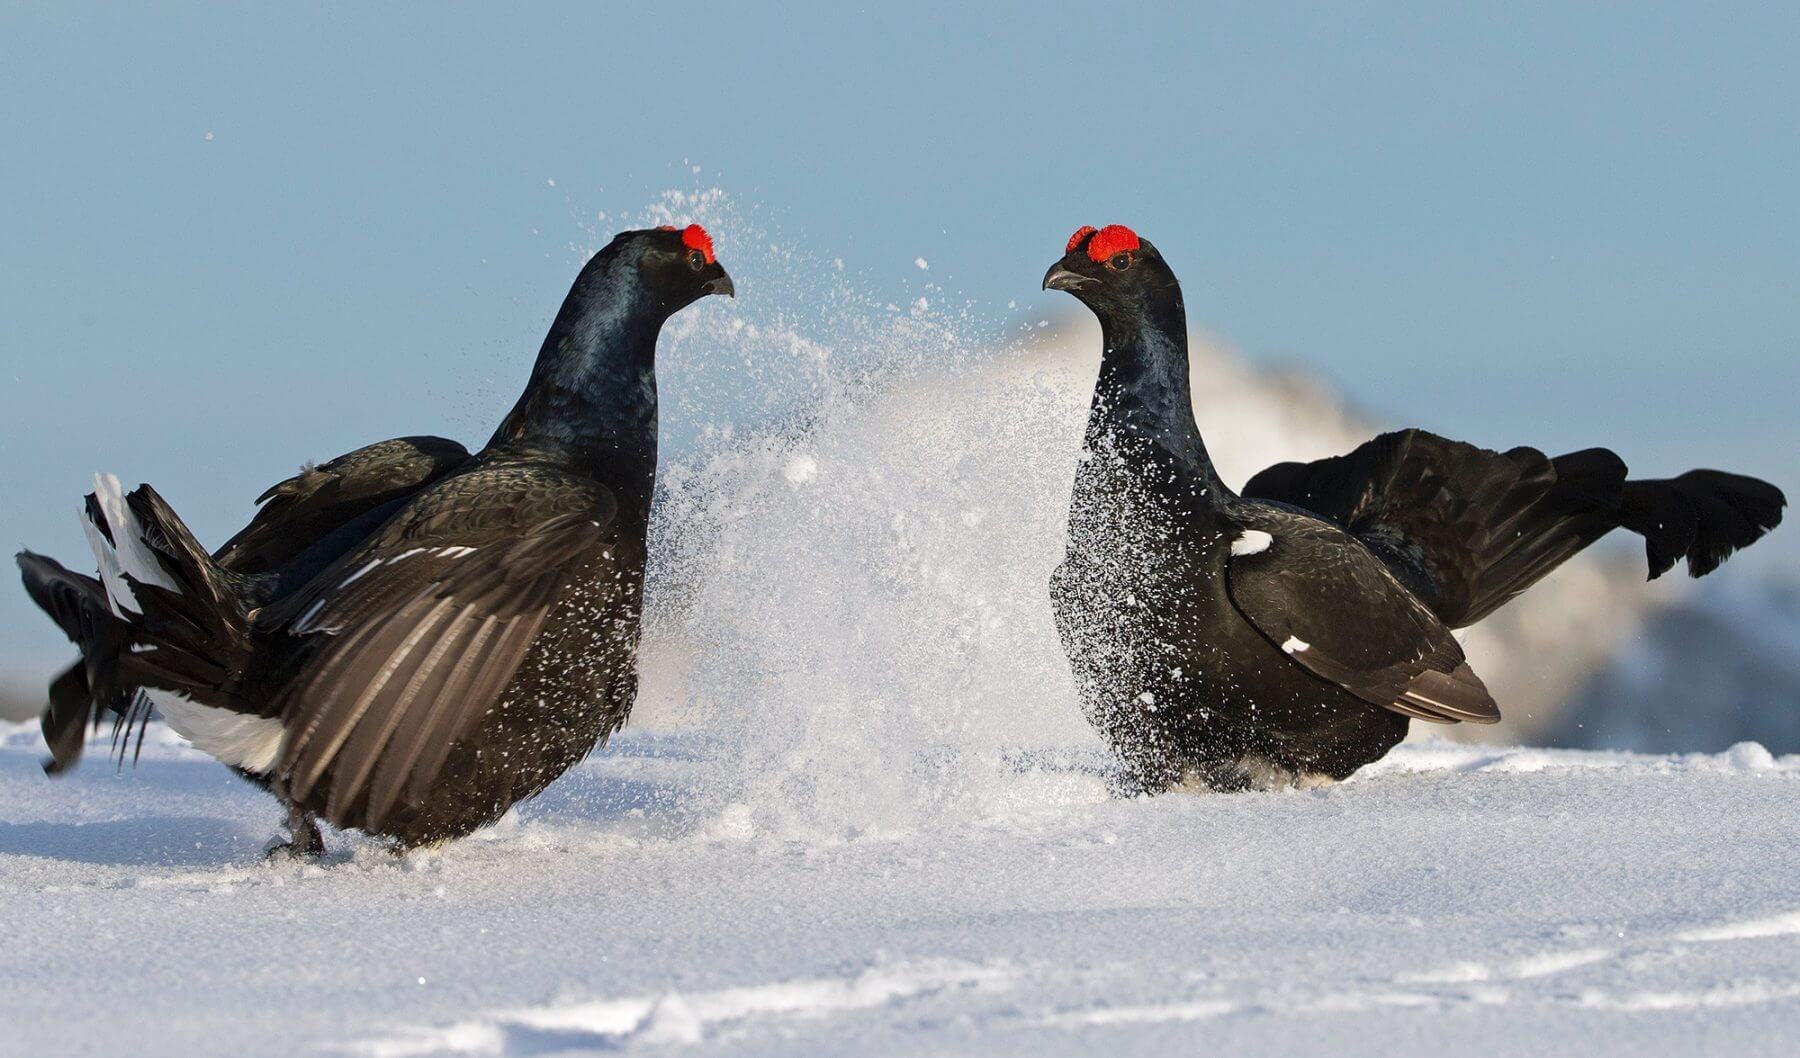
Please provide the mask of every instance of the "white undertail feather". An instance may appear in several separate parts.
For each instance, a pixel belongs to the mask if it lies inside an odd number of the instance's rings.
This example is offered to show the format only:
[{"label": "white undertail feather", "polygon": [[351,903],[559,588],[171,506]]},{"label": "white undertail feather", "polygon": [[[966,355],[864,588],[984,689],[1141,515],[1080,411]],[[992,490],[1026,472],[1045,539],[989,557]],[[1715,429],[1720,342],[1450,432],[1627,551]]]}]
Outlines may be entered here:
[{"label": "white undertail feather", "polygon": [[265,773],[273,768],[280,751],[285,732],[279,718],[253,716],[196,703],[177,693],[158,690],[146,690],[158,713],[170,728],[201,750],[223,763],[239,767],[254,773]]},{"label": "white undertail feather", "polygon": [[[142,527],[125,502],[119,480],[111,474],[95,474],[94,494],[111,541],[83,508],[81,522],[98,566],[100,577],[115,614],[127,620],[143,611],[124,576],[128,574],[137,581],[173,590],[178,590],[143,539]],[[198,748],[223,763],[260,774],[274,767],[285,732],[278,718],[258,717],[200,704],[174,692],[146,689],[146,694],[169,727]]]}]

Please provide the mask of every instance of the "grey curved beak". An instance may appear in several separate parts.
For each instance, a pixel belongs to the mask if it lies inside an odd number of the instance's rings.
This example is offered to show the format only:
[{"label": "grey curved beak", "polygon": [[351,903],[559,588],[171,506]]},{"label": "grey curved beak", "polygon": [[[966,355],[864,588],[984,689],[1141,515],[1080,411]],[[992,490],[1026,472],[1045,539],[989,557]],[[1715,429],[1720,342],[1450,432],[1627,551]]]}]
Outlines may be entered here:
[{"label": "grey curved beak", "polygon": [[1051,266],[1043,279],[1042,290],[1052,290],[1073,291],[1090,281],[1087,278],[1067,269],[1060,262]]},{"label": "grey curved beak", "polygon": [[721,272],[720,276],[709,281],[703,287],[705,294],[720,294],[735,298],[735,289],[732,281],[728,274]]}]

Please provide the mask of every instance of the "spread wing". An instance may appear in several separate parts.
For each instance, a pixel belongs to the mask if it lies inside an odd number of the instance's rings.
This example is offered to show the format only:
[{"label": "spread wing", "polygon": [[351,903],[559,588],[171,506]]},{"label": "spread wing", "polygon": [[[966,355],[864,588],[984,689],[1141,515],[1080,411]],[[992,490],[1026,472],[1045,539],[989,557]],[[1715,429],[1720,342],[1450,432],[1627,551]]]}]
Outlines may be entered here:
[{"label": "spread wing", "polygon": [[1619,524],[1626,468],[1616,455],[1604,449],[1590,449],[1549,459],[1535,449],[1522,447],[1501,453],[1413,429],[1384,434],[1345,454],[1308,463],[1282,463],[1261,471],[1246,484],[1242,495],[1290,503],[1344,527],[1374,550],[1404,583],[1452,627],[1463,627],[1481,619]]},{"label": "spread wing", "polygon": [[325,816],[340,821],[365,797],[365,825],[378,828],[395,805],[415,800],[430,789],[455,742],[500,699],[550,613],[582,568],[609,561],[617,507],[611,492],[592,482],[551,475],[524,480],[476,472],[450,480],[422,497],[371,542],[341,559],[305,589],[266,611],[264,619],[292,635],[312,637],[313,647],[276,701],[289,734],[277,769],[295,800],[305,800],[321,782],[329,782]]},{"label": "spread wing", "polygon": [[214,558],[227,569],[242,574],[266,573],[284,565],[340,527],[372,511],[403,501],[469,461],[469,453],[454,440],[418,435],[367,445],[316,467],[310,467],[264,491],[256,501],[262,505],[253,520],[218,551]]},{"label": "spread wing", "polygon": [[1345,532],[1316,519],[1265,510],[1246,546],[1237,549],[1227,564],[1227,590],[1237,610],[1294,663],[1366,701],[1415,718],[1440,723],[1498,721],[1499,711],[1447,627],[1399,581],[1371,551]]}]

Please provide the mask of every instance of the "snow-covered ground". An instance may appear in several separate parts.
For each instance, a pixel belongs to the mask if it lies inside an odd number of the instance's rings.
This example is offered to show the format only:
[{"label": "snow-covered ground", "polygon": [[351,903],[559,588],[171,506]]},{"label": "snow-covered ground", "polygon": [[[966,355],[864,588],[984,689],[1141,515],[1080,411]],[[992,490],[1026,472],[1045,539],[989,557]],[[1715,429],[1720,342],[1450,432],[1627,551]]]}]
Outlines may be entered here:
[{"label": "snow-covered ground", "polygon": [[40,776],[36,732],[21,726],[0,737],[0,1054],[266,1055],[837,1054],[1085,1055],[1102,1053],[1792,1055],[1800,1031],[1800,757],[1773,758],[1750,743],[1721,755],[1668,757],[1411,743],[1351,783],[1323,791],[1108,801],[1090,755],[1017,760],[1005,809],[887,831],[819,837],[757,827],[743,807],[710,799],[722,748],[698,737],[627,735],[484,837],[400,862],[367,841],[334,834],[325,866],[264,865],[259,857],[278,814],[262,794],[158,733],[135,771],[95,762],[55,785]]}]

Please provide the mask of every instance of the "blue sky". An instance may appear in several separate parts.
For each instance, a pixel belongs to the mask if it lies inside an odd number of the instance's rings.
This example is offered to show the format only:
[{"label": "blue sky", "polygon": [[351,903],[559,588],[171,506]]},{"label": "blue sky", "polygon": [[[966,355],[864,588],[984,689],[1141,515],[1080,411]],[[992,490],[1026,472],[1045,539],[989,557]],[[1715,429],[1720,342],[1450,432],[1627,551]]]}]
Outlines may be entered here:
[{"label": "blue sky", "polygon": [[[1183,278],[1193,319],[1258,358],[1319,371],[1374,414],[1497,446],[1614,446],[1646,473],[1722,464],[1795,486],[1800,370],[1800,77],[1792,53],[1800,22],[1793,5],[1373,5],[831,4],[811,5],[328,6],[322,11],[168,6],[153,16],[110,5],[8,5],[0,16],[0,407],[1,539],[77,559],[83,551],[71,512],[94,468],[156,483],[209,541],[243,521],[250,497],[298,463],[401,432],[446,432],[477,443],[511,401],[597,214],[639,211],[663,188],[718,184],[810,254],[841,259],[876,298],[904,297],[920,280],[912,261],[996,321],[1063,307],[1036,284],[1075,226],[1124,221],[1157,242]],[[59,637],[12,590],[0,591],[0,664],[40,664]]]}]

